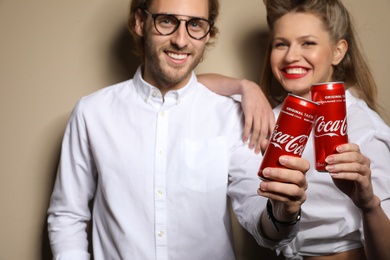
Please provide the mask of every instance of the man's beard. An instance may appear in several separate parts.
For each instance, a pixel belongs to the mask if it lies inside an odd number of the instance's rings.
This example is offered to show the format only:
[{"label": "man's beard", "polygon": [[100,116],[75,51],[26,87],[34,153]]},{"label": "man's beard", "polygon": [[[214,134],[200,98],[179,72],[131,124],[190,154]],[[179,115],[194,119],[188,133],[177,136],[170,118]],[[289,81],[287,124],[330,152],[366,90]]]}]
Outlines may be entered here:
[{"label": "man's beard", "polygon": [[[163,65],[161,60],[159,59],[159,55],[149,39],[145,35],[145,60],[148,64],[148,68],[153,78],[158,81],[157,84],[163,84],[163,86],[155,86],[158,87],[168,87],[180,83],[187,78],[201,61],[203,57],[204,49],[199,51],[203,54],[197,57],[193,60],[191,64],[184,65],[178,64],[177,66],[173,65],[174,66]],[[183,49],[179,49],[173,45],[169,48],[175,51],[183,51]]]}]

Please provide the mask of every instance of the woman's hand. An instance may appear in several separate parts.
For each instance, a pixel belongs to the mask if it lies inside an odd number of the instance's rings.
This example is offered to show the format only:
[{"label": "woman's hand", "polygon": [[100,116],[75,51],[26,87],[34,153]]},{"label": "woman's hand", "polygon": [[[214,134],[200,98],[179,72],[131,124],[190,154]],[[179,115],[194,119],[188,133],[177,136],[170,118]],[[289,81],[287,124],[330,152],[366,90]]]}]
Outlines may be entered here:
[{"label": "woman's hand", "polygon": [[250,135],[249,146],[250,149],[254,149],[256,153],[261,152],[260,143],[269,136],[273,129],[275,124],[275,118],[273,113],[272,108],[261,89],[257,84],[251,81],[246,80],[242,80],[240,85],[242,90],[241,97],[242,95],[242,107],[244,112],[245,118],[245,123],[243,140],[247,142]]},{"label": "woman's hand", "polygon": [[272,200],[274,210],[276,219],[280,221],[288,222],[295,218],[301,206],[306,201],[306,191],[308,187],[308,183],[305,176],[310,167],[309,163],[306,159],[290,156],[281,156],[279,159],[280,164],[286,168],[266,168],[263,170],[263,174],[268,180],[261,182],[257,193],[261,196],[266,197]]},{"label": "woman's hand", "polygon": [[237,95],[241,95],[241,103],[245,118],[245,126],[243,136],[244,143],[249,140],[249,148],[253,149],[254,147],[256,153],[260,153],[260,144],[273,130],[275,123],[275,119],[272,108],[259,85],[254,82],[244,79],[239,79],[217,74],[201,74],[197,76],[199,81],[212,91],[220,95],[228,96]]},{"label": "woman's hand", "polygon": [[339,145],[336,149],[338,153],[331,155],[326,158],[327,165],[326,169],[330,174],[336,186],[352,200],[357,207],[364,211],[370,211],[380,204],[379,198],[374,194],[371,179],[370,160],[366,156],[362,155],[358,145],[351,143]]},{"label": "woman's hand", "polygon": [[[299,219],[301,205],[306,201],[306,192],[308,185],[305,175],[309,169],[310,165],[308,161],[302,158],[287,156],[281,156],[279,159],[280,164],[286,168],[266,168],[263,170],[263,174],[268,180],[261,182],[257,192],[259,196],[267,197],[272,206],[272,212],[273,218],[270,217],[269,209],[264,210],[261,216],[260,223],[260,227],[265,237],[274,240],[278,240],[285,239],[294,229],[295,225]],[[281,222],[292,223],[287,225],[280,225]]]}]

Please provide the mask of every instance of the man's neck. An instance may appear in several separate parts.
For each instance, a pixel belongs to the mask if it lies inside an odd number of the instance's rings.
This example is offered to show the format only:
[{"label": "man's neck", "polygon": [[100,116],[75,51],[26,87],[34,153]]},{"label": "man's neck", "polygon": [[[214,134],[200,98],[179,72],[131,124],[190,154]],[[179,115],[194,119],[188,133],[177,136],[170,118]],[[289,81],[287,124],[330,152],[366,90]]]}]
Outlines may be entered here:
[{"label": "man's neck", "polygon": [[190,73],[183,79],[177,82],[172,82],[167,80],[162,77],[156,77],[151,75],[143,70],[143,71],[142,75],[144,80],[153,86],[159,89],[163,97],[164,97],[166,93],[172,90],[177,90],[182,88],[186,86],[190,80],[192,75],[192,73]]}]

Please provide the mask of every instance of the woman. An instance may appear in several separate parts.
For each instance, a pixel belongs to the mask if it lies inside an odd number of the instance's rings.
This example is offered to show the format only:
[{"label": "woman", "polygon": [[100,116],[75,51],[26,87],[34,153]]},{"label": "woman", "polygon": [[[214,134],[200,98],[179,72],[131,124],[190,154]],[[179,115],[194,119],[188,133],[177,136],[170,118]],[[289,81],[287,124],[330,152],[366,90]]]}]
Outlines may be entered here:
[{"label": "woman", "polygon": [[[260,84],[266,94],[277,107],[273,111],[278,115],[281,103],[288,92],[310,99],[310,84],[333,81],[344,81],[346,90],[349,143],[338,147],[338,153],[327,157],[329,175],[318,172],[312,167],[306,175],[309,186],[306,191],[307,199],[302,205],[302,215],[299,234],[291,243],[275,250],[284,253],[287,259],[333,260],[344,259],[390,259],[390,222],[388,217],[390,213],[390,130],[377,113],[376,94],[376,86],[366,62],[363,58],[359,49],[348,11],[339,0],[264,0],[267,11],[267,21],[271,36]],[[314,152],[312,136],[302,156],[314,164]],[[259,190],[260,195],[272,198],[276,194],[263,189],[263,182]],[[220,76],[214,75],[207,78],[206,84],[212,86],[211,82]]]}]

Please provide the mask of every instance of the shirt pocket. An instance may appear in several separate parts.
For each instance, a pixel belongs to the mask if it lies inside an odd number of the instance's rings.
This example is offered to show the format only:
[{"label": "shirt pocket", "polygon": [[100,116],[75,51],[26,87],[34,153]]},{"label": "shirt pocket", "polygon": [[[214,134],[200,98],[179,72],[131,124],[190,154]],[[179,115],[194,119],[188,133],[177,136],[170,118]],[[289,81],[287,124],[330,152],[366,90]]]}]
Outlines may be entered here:
[{"label": "shirt pocket", "polygon": [[218,137],[214,138],[201,140],[196,140],[184,139],[181,144],[180,163],[180,168],[179,177],[181,185],[189,189],[200,192],[207,192],[219,187],[227,185],[228,179],[228,166],[229,162],[228,157],[228,146],[224,137]]}]

